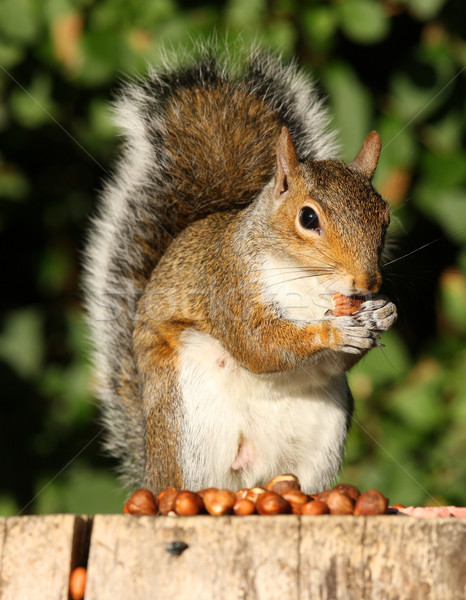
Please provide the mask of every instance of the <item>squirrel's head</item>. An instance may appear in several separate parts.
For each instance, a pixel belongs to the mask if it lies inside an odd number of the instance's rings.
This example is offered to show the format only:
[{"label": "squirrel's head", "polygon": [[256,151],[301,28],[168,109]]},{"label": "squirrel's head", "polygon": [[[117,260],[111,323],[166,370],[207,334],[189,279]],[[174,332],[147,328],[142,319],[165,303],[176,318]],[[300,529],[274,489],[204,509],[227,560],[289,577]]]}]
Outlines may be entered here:
[{"label": "squirrel's head", "polygon": [[304,268],[311,267],[324,276],[332,288],[346,294],[364,294],[377,292],[381,284],[380,257],[390,217],[388,205],[374,189],[371,183],[381,149],[380,135],[374,131],[367,136],[361,149],[354,160],[347,164],[340,161],[330,160],[317,161],[308,159],[300,163],[288,130],[284,126],[277,145],[276,166],[271,200],[274,205],[269,226],[274,234],[270,237],[282,247],[283,252]]}]

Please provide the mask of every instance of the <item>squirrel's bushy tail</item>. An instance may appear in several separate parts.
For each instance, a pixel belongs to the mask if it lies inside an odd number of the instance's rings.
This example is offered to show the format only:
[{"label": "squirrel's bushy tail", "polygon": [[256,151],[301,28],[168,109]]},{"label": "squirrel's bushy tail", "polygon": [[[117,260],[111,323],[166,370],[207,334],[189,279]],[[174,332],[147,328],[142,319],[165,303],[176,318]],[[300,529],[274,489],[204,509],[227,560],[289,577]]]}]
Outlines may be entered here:
[{"label": "squirrel's bushy tail", "polygon": [[123,155],[111,180],[107,182],[101,197],[100,209],[94,221],[86,253],[85,276],[86,302],[95,352],[98,394],[103,403],[103,415],[107,430],[107,447],[120,461],[122,474],[128,485],[137,485],[143,482],[144,456],[144,428],[138,380],[132,349],[133,321],[137,304],[152,271],[174,237],[189,223],[211,213],[245,206],[253,200],[273,174],[276,144],[282,125],[287,126],[301,157],[330,158],[336,154],[333,136],[326,130],[327,122],[325,111],[311,81],[293,65],[284,65],[276,58],[255,50],[244,56],[219,55],[215,48],[201,50],[197,57],[150,73],[145,80],[124,86],[115,106],[117,122],[124,135]]}]

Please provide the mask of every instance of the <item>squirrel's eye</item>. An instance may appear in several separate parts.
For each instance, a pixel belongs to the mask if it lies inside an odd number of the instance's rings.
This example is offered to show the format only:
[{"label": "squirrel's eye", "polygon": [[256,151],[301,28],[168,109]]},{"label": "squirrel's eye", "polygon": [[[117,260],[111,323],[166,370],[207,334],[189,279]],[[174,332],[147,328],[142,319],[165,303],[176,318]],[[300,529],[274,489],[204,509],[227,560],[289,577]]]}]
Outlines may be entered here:
[{"label": "squirrel's eye", "polygon": [[299,218],[300,224],[306,229],[311,230],[315,230],[320,231],[320,227],[319,220],[318,216],[314,209],[308,206],[305,206],[300,209]]}]

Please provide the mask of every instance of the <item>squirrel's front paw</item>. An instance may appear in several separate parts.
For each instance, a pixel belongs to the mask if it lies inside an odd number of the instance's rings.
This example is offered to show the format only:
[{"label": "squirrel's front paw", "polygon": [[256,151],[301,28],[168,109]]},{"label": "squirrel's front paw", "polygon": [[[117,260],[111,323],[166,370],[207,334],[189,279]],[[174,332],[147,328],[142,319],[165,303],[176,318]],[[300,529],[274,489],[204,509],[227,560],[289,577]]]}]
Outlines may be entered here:
[{"label": "squirrel's front paw", "polygon": [[387,330],[393,325],[397,318],[397,310],[395,305],[384,297],[364,302],[354,317],[360,324],[371,331],[379,333]]},{"label": "squirrel's front paw", "polygon": [[337,317],[332,320],[332,324],[336,329],[336,337],[339,341],[336,345],[336,350],[351,354],[360,354],[374,347],[379,346],[378,337],[381,331],[374,329],[374,330],[367,327],[355,317],[345,316]]},{"label": "squirrel's front paw", "polygon": [[333,320],[333,324],[338,330],[340,341],[338,348],[341,351],[352,354],[359,354],[371,348],[376,347],[381,345],[378,339],[381,333],[387,330],[393,325],[397,318],[397,310],[395,304],[384,298],[377,298],[363,303],[358,311],[352,317],[337,317]]}]

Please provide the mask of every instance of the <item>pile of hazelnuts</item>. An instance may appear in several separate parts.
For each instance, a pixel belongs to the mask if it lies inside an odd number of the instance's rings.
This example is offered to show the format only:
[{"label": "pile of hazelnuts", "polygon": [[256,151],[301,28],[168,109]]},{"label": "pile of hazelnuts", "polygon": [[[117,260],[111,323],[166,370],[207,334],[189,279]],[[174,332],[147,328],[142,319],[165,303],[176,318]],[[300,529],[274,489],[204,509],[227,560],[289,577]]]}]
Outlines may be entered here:
[{"label": "pile of hazelnuts", "polygon": [[240,490],[233,492],[227,489],[208,488],[196,492],[185,490],[180,490],[170,487],[163,490],[156,496],[148,489],[139,489],[129,498],[124,507],[124,513],[135,515],[152,515],[191,516],[207,513],[214,516],[229,515],[245,516],[254,514],[265,515],[290,514],[301,515],[321,515],[325,514],[346,515],[380,515],[392,512],[388,505],[388,500],[379,490],[371,489],[362,493],[353,485],[342,483],[316,494],[307,494],[302,491],[298,478],[291,474],[275,476],[266,486]]}]

